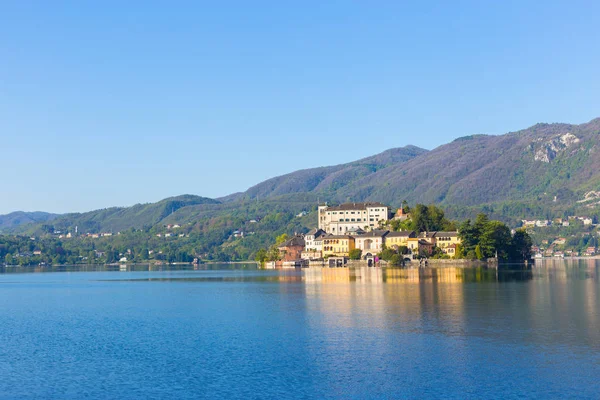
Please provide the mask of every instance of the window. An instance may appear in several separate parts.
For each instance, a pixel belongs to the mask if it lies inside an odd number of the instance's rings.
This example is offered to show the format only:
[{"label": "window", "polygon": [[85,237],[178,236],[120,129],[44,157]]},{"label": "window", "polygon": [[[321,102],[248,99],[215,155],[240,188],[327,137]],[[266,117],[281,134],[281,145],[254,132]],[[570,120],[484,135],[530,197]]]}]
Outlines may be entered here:
[{"label": "window", "polygon": [[352,217],[351,222],[355,222],[355,219],[353,218]]}]

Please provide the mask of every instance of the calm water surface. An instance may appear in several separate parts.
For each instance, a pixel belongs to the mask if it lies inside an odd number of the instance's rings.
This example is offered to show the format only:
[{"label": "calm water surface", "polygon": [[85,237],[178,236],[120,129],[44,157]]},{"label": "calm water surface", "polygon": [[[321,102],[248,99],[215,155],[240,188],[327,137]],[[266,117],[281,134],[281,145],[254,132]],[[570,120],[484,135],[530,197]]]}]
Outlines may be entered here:
[{"label": "calm water surface", "polygon": [[24,398],[89,399],[102,398],[238,398],[242,399],[329,398],[600,398],[600,315],[599,264],[591,261],[544,263],[527,272],[498,272],[493,270],[446,267],[437,269],[322,269],[267,271],[244,269],[150,271],[145,266],[129,270],[61,269],[57,271],[0,269],[0,399]]}]

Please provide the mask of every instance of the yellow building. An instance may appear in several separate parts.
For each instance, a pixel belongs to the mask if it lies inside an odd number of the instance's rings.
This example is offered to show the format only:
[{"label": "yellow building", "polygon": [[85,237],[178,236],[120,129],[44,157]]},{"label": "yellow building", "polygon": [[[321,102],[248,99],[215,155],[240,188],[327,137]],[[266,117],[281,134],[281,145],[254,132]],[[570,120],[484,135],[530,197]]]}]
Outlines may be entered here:
[{"label": "yellow building", "polygon": [[457,231],[451,231],[447,232],[439,231],[435,233],[436,242],[436,246],[440,248],[445,253],[451,256],[455,256],[456,247],[461,244],[461,241]]},{"label": "yellow building", "polygon": [[355,249],[355,238],[351,236],[343,235],[330,235],[323,237],[323,257],[336,256],[348,256],[351,250]]},{"label": "yellow building", "polygon": [[401,231],[399,232],[390,232],[385,235],[385,243],[386,247],[391,249],[399,247],[404,246],[408,247],[408,238],[416,238],[416,233],[413,231]]}]

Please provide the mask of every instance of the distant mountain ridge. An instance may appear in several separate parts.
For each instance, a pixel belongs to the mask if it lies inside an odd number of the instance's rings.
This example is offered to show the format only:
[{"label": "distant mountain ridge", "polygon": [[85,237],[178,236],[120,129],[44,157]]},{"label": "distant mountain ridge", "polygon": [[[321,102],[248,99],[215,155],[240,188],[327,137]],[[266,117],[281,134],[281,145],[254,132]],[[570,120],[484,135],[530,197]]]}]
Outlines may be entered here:
[{"label": "distant mountain ridge", "polygon": [[[579,125],[565,124],[537,124],[527,129],[498,136],[476,135],[463,137],[429,151],[410,146],[398,149],[393,149],[375,156],[340,166],[298,171],[268,180],[252,187],[245,192],[238,194],[236,198],[266,198],[293,193],[318,193],[332,201],[378,201],[398,205],[402,201],[470,206],[501,201],[520,200],[535,200],[544,196],[559,201],[573,201],[583,197],[587,191],[600,189],[600,117],[587,123]],[[376,167],[369,169],[371,159]]]},{"label": "distant mountain ridge", "polygon": [[35,223],[39,223],[53,220],[55,218],[59,215],[40,211],[32,212],[17,211],[4,215],[0,215],[0,232],[18,227],[18,226]]},{"label": "distant mountain ridge", "polygon": [[[36,223],[50,222],[61,229],[77,226],[80,232],[98,232],[103,231],[110,232],[124,230],[134,227],[139,228],[152,226],[159,223],[163,220],[182,208],[190,206],[205,204],[219,204],[219,201],[213,199],[192,195],[182,195],[179,196],[167,198],[155,203],[139,204],[129,207],[115,207],[82,213],[73,213],[65,214],[49,219],[37,221],[30,221]],[[20,230],[18,224],[13,224],[12,230]],[[26,221],[22,225],[30,223]]]},{"label": "distant mountain ridge", "polygon": [[223,201],[231,201],[243,198],[262,198],[293,193],[322,192],[326,194],[330,194],[345,187],[352,187],[353,184],[371,176],[378,171],[393,165],[399,165],[411,160],[428,152],[428,150],[409,145],[404,147],[389,149],[379,154],[348,163],[332,166],[304,169],[269,179],[254,186],[242,193],[238,193],[219,199]]},{"label": "distant mountain ridge", "polygon": [[378,201],[398,207],[404,199],[411,203],[434,203],[448,207],[473,207],[505,202],[522,202],[566,207],[574,205],[600,207],[600,167],[600,117],[584,124],[538,124],[526,129],[497,136],[481,135],[464,136],[430,151],[413,146],[395,148],[367,158],[344,164],[301,170],[269,179],[251,187],[247,191],[216,199],[187,195],[168,198],[156,203],[70,214],[39,219],[30,215],[29,219],[3,216],[9,229],[18,230],[19,225],[38,224],[53,218],[53,224],[63,227],[79,227],[80,231],[115,231],[180,221],[192,222],[231,215],[238,209],[247,207],[250,202],[263,204],[264,214],[274,205],[280,206],[292,213],[316,206],[316,200],[334,202],[361,201]]}]

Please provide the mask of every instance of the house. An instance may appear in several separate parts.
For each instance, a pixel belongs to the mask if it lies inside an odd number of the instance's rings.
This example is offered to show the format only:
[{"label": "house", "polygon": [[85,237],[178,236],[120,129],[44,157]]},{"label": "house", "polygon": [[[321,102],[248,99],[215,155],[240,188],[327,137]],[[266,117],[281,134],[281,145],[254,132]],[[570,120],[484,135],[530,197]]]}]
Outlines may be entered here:
[{"label": "house", "polygon": [[336,206],[320,205],[318,208],[318,228],[330,234],[337,235],[343,235],[351,229],[365,228],[374,229],[379,226],[379,221],[388,221],[390,217],[390,207],[381,203],[374,202],[372,203],[347,203]]},{"label": "house", "polygon": [[296,261],[302,259],[301,255],[305,247],[305,241],[302,235],[296,235],[278,246],[278,248],[282,256],[282,261]]},{"label": "house", "polygon": [[[461,244],[461,240],[457,231],[439,231],[435,233],[436,245],[445,253],[449,255],[454,256],[456,253],[457,246]],[[451,248],[452,254],[446,250]]]},{"label": "house", "polygon": [[555,245],[564,245],[566,243],[566,239],[564,238],[558,238],[552,243]]},{"label": "house", "polygon": [[301,212],[295,216],[298,218],[300,218],[307,215],[308,213],[305,211],[303,211]]},{"label": "house", "polygon": [[550,221],[546,220],[539,220],[535,221],[535,226],[538,227],[546,227],[550,225]]},{"label": "house", "polygon": [[127,262],[127,258],[125,257],[121,257],[119,260],[119,262],[123,263]]},{"label": "house", "polygon": [[321,252],[323,245],[323,238],[326,234],[326,232],[319,228],[315,228],[307,233],[304,237],[305,243],[305,247],[306,251]]},{"label": "house", "polygon": [[437,232],[430,232],[424,231],[426,232],[422,232],[416,237],[423,240],[435,246],[437,242]]},{"label": "house", "polygon": [[[596,247],[588,247],[586,250],[585,254],[588,256],[592,256],[596,254]],[[35,255],[35,252],[34,253]]]},{"label": "house", "polygon": [[385,245],[389,248],[393,248],[397,249],[399,247],[404,246],[408,247],[408,238],[414,238],[418,235],[413,231],[400,231],[398,232],[389,232],[385,237]]},{"label": "house", "polygon": [[338,256],[343,257],[347,257],[351,250],[355,249],[355,237],[348,235],[328,235],[323,238],[323,257]]},{"label": "house", "polygon": [[33,253],[33,255],[40,255],[42,254],[41,250],[34,250]]},{"label": "house", "polygon": [[423,238],[416,237],[418,238],[408,238],[408,247],[412,254],[415,255],[423,254],[428,255],[432,255],[435,244]]},{"label": "house", "polygon": [[536,225],[536,221],[534,220],[522,220],[523,227],[534,227]]},{"label": "house", "polygon": [[355,248],[362,250],[363,255],[368,253],[375,254],[380,252],[384,243],[386,235],[390,232],[389,231],[376,230],[360,235],[354,236],[355,242]]}]

